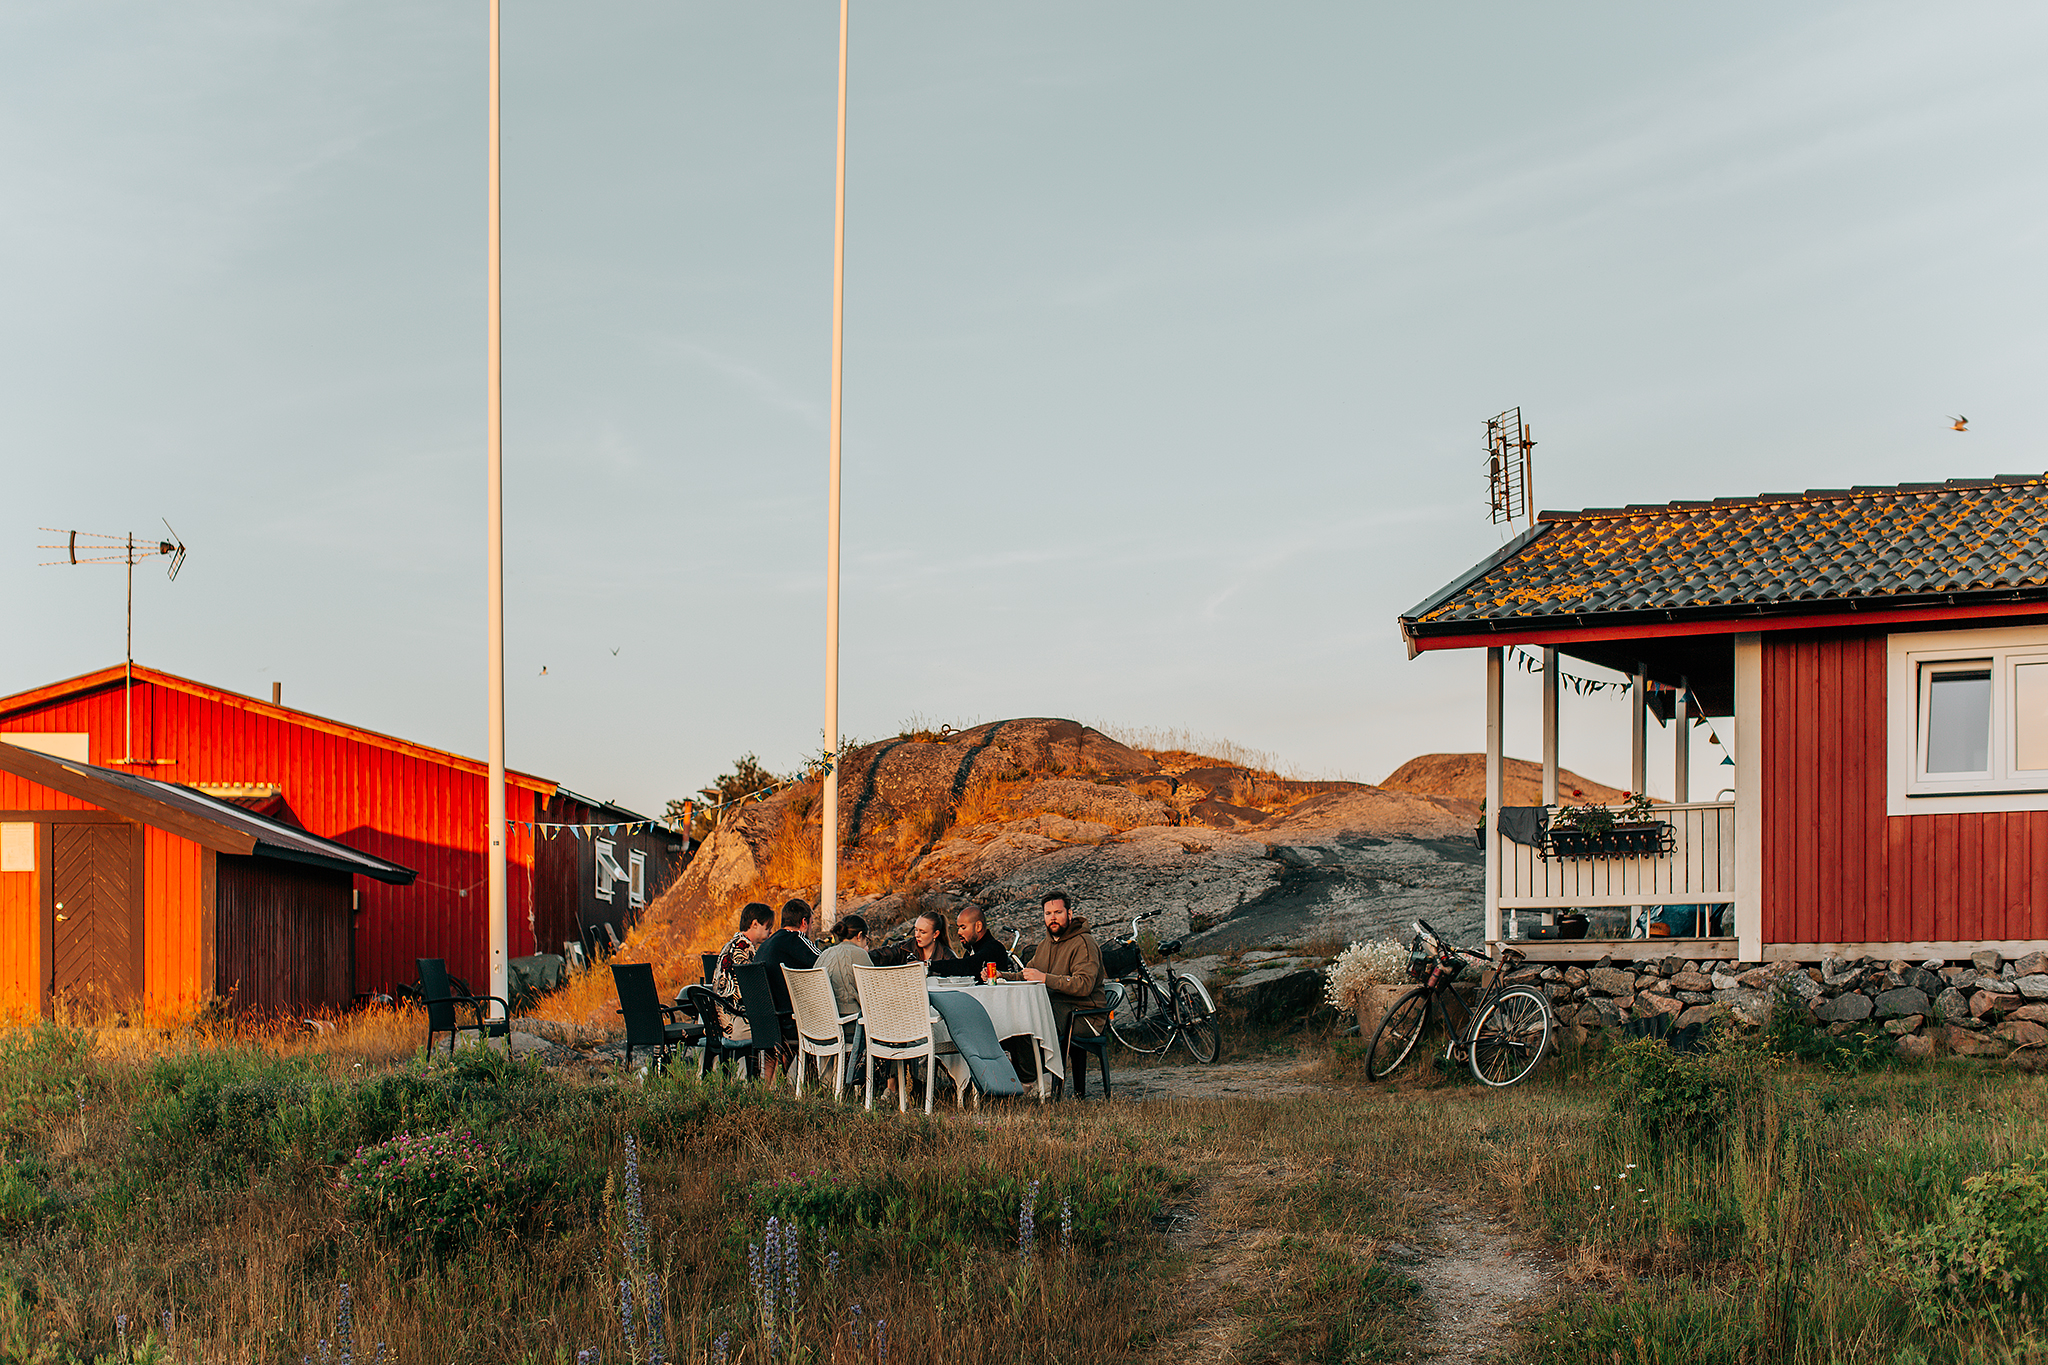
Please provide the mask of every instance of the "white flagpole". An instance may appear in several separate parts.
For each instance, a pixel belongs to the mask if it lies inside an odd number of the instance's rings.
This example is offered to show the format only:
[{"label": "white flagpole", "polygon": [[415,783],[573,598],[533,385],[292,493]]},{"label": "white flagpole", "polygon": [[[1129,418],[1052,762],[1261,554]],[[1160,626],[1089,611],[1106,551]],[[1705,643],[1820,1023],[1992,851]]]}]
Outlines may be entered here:
[{"label": "white flagpole", "polygon": [[489,747],[488,840],[489,994],[508,1000],[508,957],[504,689],[501,280],[500,159],[500,0],[489,0],[489,102],[487,371],[488,519],[488,664],[489,670],[488,743]]},{"label": "white flagpole", "polygon": [[832,359],[830,410],[827,569],[825,742],[829,769],[825,777],[822,825],[820,924],[829,931],[837,920],[838,839],[839,647],[841,480],[841,433],[843,402],[843,342],[847,109],[847,57],[850,0],[841,0],[839,41],[837,151]]}]

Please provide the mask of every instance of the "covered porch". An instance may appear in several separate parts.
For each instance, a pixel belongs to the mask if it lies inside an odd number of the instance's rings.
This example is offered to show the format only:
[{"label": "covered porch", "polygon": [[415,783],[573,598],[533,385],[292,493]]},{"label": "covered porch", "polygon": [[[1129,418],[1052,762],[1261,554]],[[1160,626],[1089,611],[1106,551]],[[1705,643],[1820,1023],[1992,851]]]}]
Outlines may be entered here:
[{"label": "covered porch", "polygon": [[[1744,758],[1760,727],[1740,723],[1753,709],[1761,677],[1758,637],[1733,633],[1613,636],[1594,628],[1589,639],[1560,629],[1522,634],[1484,646],[1486,681],[1485,932],[1489,949],[1509,943],[1536,962],[1658,959],[1761,960],[1753,870],[1758,837],[1749,820],[1761,805],[1749,785],[1760,766]],[[1644,792],[1651,745],[1671,742],[1674,801],[1656,803],[1646,821],[1612,837],[1554,837],[1548,821],[1560,805],[1559,706],[1564,658],[1573,658],[1627,675],[1631,792]],[[1540,658],[1541,797],[1538,808],[1503,808],[1507,652],[1516,647]],[[1716,759],[1706,771],[1694,772],[1691,736],[1696,718],[1734,719],[1732,767]]]}]

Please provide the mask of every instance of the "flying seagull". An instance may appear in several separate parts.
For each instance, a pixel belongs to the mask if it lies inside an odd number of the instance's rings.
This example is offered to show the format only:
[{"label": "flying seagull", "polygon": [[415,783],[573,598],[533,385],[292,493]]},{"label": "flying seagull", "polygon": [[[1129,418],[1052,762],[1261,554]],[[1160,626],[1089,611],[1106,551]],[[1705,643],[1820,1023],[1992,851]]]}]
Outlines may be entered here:
[{"label": "flying seagull", "polygon": [[1967,430],[1968,418],[1963,416],[1957,416],[1952,419],[1952,429],[1959,432]]},{"label": "flying seagull", "polygon": [[544,665],[540,671],[540,676],[546,676],[548,673],[548,668]]},{"label": "flying seagull", "polygon": [[620,652],[620,648],[612,648],[611,653],[615,658]]}]

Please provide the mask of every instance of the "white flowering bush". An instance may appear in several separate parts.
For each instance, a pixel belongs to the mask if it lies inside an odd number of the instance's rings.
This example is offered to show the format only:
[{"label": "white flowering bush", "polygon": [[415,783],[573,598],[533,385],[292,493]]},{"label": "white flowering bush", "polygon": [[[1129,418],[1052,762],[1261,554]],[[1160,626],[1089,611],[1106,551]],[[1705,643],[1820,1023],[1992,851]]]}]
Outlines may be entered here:
[{"label": "white flowering bush", "polygon": [[1408,949],[1391,939],[1365,943],[1354,942],[1330,964],[1326,971],[1325,998],[1328,1004],[1342,1012],[1355,1013],[1364,1000],[1366,989],[1371,986],[1404,984],[1408,979]]}]

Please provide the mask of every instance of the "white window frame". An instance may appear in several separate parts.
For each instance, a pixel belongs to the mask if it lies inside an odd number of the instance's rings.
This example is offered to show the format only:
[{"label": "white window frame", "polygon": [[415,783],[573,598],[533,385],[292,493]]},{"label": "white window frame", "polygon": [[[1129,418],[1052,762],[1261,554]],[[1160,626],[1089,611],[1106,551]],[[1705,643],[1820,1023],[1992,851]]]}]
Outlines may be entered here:
[{"label": "white window frame", "polygon": [[629,905],[635,909],[643,908],[646,903],[646,853],[640,850],[629,851],[628,863],[629,879]]},{"label": "white window frame", "polygon": [[614,882],[624,879],[624,870],[619,865],[614,855],[615,844],[612,840],[596,839],[593,843],[595,873],[595,894],[598,900],[608,903],[614,901]]},{"label": "white window frame", "polygon": [[[2048,810],[2048,770],[2016,770],[2017,730],[2014,706],[2014,669],[2025,663],[2048,663],[2048,626],[1892,634],[1887,641],[1888,813],[1892,816],[1943,813],[1979,813]],[[1964,663],[1983,660],[1991,673],[1989,771],[1977,774],[1930,776],[1924,772],[1926,700],[1921,686],[1927,667]]]}]

